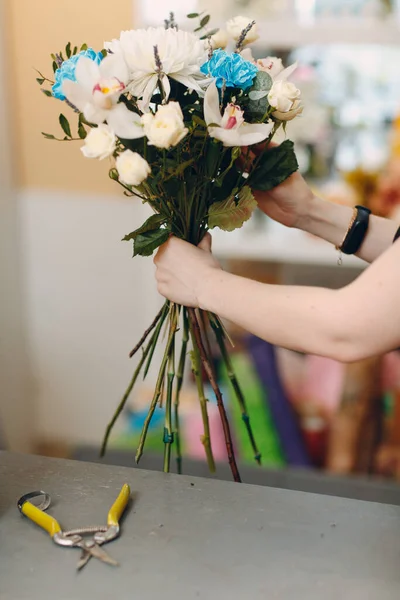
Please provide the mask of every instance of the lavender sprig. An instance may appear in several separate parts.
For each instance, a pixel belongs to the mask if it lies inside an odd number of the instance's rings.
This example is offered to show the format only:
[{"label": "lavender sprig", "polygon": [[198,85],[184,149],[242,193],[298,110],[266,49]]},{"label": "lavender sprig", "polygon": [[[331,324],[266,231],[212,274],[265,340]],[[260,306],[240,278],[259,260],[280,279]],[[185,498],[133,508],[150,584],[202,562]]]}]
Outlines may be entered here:
[{"label": "lavender sprig", "polygon": [[254,20],[248,24],[242,31],[237,41],[236,47],[235,49],[235,53],[240,53],[242,49],[243,45],[248,33],[249,33],[252,28],[256,23],[256,21]]}]

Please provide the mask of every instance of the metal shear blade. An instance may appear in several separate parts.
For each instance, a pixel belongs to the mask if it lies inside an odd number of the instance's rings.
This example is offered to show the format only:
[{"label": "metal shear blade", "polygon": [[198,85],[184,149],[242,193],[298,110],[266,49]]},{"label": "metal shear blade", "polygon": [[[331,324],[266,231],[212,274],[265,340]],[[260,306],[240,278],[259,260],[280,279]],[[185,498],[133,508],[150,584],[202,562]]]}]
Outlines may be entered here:
[{"label": "metal shear blade", "polygon": [[82,549],[82,553],[77,565],[77,569],[80,570],[87,564],[92,556],[98,559],[107,564],[114,566],[118,566],[120,564],[115,560],[96,543],[92,540],[88,541],[83,541],[79,545]]}]

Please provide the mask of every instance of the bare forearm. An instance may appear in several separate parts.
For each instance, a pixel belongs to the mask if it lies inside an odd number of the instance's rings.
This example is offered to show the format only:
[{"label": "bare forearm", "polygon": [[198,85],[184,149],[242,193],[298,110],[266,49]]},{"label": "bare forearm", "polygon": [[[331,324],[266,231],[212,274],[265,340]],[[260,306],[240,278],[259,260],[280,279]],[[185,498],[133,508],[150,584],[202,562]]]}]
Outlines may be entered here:
[{"label": "bare forearm", "polygon": [[326,356],[345,362],[350,362],[385,352],[400,345],[400,280],[394,277],[400,256],[400,247],[393,247],[352,284],[339,290],[291,286],[266,285],[217,270],[211,272],[208,279],[202,282],[202,291],[199,297],[200,308],[214,312],[273,344],[295,350]]},{"label": "bare forearm", "polygon": [[339,305],[336,299],[338,291],[315,288],[267,285],[220,271],[215,273],[213,279],[204,286],[201,308],[211,311],[237,324],[248,331],[276,345],[311,354],[337,356],[340,351],[340,338],[339,327],[332,327],[332,321],[340,318]]},{"label": "bare forearm", "polygon": [[[340,246],[346,233],[352,214],[352,208],[343,206],[314,197],[310,203],[308,214],[299,222],[299,228],[328,241],[336,246]],[[371,263],[386,250],[391,245],[398,226],[395,222],[390,220],[371,215],[368,231],[364,241],[357,255],[364,260]]]}]

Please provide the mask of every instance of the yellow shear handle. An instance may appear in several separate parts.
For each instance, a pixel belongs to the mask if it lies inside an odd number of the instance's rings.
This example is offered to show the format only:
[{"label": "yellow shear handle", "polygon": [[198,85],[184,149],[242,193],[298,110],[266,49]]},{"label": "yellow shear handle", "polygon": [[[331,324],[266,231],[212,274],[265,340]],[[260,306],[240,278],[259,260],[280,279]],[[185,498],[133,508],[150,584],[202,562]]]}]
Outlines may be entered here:
[{"label": "yellow shear handle", "polygon": [[112,506],[108,514],[107,521],[107,526],[118,526],[120,518],[122,515],[127,505],[130,495],[130,488],[128,484],[124,484],[116,500]]},{"label": "yellow shear handle", "polygon": [[51,538],[57,533],[61,531],[61,528],[57,520],[52,517],[41,510],[28,501],[25,501],[21,508],[21,512],[27,517],[50,534]]}]

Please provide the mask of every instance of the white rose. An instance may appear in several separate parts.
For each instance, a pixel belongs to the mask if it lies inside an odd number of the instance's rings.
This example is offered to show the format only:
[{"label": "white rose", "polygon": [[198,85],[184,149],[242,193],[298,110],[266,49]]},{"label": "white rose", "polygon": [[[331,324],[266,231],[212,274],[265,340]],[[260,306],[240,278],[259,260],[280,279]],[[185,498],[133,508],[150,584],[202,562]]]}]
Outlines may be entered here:
[{"label": "white rose", "polygon": [[276,110],[285,113],[290,111],[298,101],[301,94],[300,90],[292,83],[285,80],[280,80],[273,83],[272,87],[268,95],[268,100],[271,106]]},{"label": "white rose", "polygon": [[144,126],[145,135],[148,137],[149,143],[159,148],[169,149],[172,146],[176,146],[186,135],[188,131],[184,124],[183,115],[180,106],[178,102],[172,101],[165,105],[159,105],[155,115],[148,113],[142,116],[142,122]]},{"label": "white rose", "polygon": [[[228,44],[229,39],[228,36],[227,32],[223,29],[219,29],[217,33],[216,33],[210,38],[211,46],[213,49],[221,48],[219,49],[225,49]],[[208,45],[208,40],[206,40],[206,41]]]},{"label": "white rose", "polygon": [[275,111],[271,114],[278,120],[283,121],[289,121],[293,119],[299,115],[303,113],[303,107],[298,99],[293,104],[292,108],[289,111],[285,112],[279,111]]},{"label": "white rose", "polygon": [[[240,37],[242,33],[246,28],[253,20],[246,17],[241,16],[237,16],[227,22],[226,27],[228,33],[233,39],[237,41]],[[256,23],[255,23],[247,34],[243,44],[248,44],[256,41],[259,37]]]},{"label": "white rose", "polygon": [[108,125],[100,124],[96,127],[92,128],[85,139],[85,144],[80,148],[85,157],[90,158],[97,158],[101,160],[113,154],[116,147],[116,137],[112,129]]},{"label": "white rose", "polygon": [[265,57],[267,58],[257,60],[256,63],[259,69],[260,70],[268,73],[273,79],[284,70],[284,67],[281,58],[273,57]]},{"label": "white rose", "polygon": [[126,150],[118,156],[116,160],[116,166],[119,176],[120,181],[125,184],[132,186],[138,186],[147,178],[151,171],[150,167],[147,161],[139,154],[130,150]]}]

